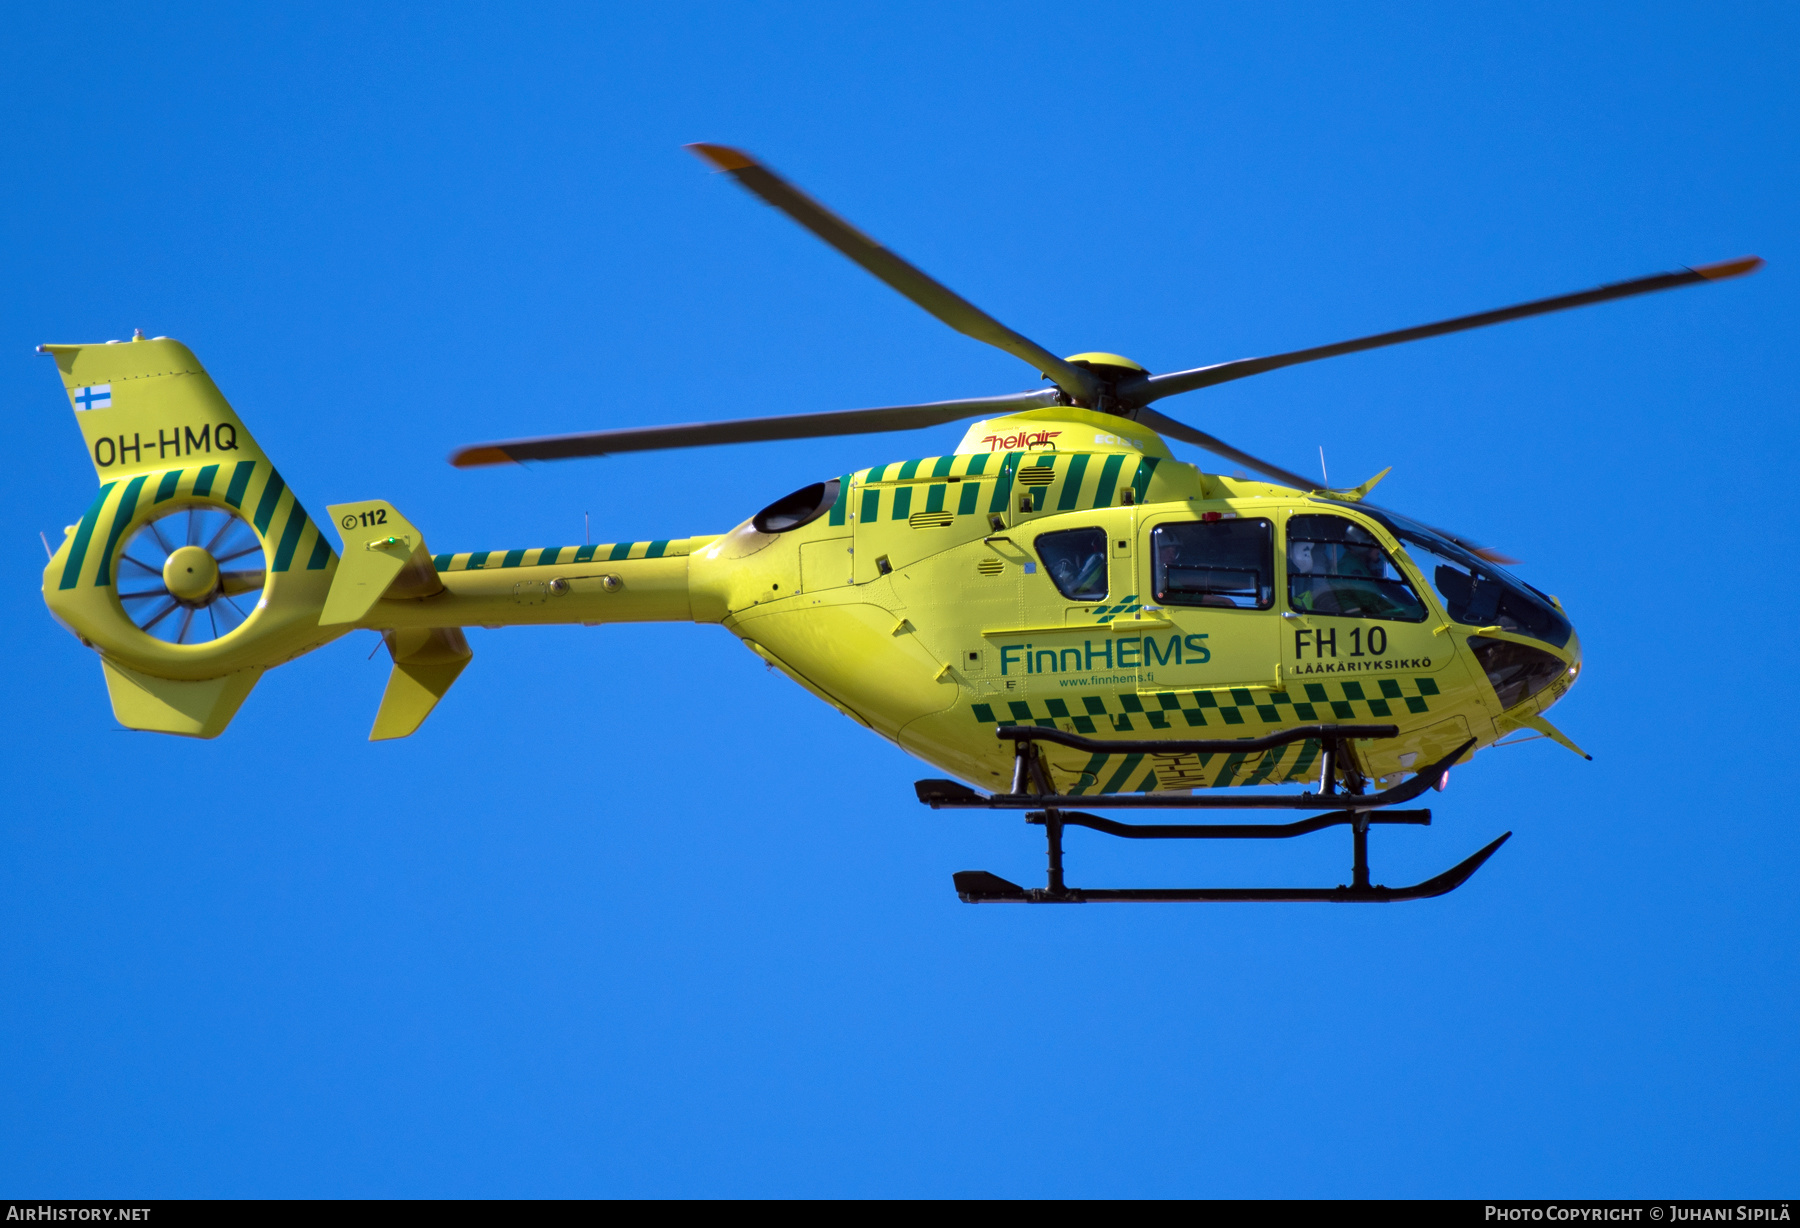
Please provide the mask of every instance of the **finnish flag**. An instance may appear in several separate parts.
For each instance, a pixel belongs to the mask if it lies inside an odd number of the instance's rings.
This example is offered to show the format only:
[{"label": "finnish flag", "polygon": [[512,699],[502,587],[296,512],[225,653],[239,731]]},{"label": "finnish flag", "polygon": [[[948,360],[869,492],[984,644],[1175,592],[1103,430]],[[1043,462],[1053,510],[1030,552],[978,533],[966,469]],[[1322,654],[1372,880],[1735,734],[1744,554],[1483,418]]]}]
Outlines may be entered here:
[{"label": "finnish flag", "polygon": [[112,393],[110,383],[77,388],[72,392],[76,410],[81,411],[112,408]]}]

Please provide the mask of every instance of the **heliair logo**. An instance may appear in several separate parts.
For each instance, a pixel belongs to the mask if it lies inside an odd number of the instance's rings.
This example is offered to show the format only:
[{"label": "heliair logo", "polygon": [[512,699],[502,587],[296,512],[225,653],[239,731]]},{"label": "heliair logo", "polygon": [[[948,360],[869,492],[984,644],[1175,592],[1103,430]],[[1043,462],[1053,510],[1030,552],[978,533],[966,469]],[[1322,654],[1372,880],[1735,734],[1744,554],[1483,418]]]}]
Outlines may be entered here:
[{"label": "heliair logo", "polygon": [[1022,431],[1008,435],[990,435],[983,438],[982,442],[988,445],[991,452],[1048,447],[1054,450],[1053,440],[1063,432],[1057,431]]}]

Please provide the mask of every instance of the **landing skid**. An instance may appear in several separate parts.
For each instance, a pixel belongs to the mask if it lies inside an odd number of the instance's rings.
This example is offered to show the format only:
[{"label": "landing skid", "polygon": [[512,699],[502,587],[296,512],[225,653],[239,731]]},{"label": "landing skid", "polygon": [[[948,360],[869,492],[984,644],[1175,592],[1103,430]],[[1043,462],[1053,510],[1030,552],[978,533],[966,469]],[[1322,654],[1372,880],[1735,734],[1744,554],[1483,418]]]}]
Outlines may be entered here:
[{"label": "landing skid", "polygon": [[[1383,903],[1443,896],[1466,882],[1512,835],[1509,831],[1449,870],[1415,885],[1393,888],[1370,882],[1367,831],[1375,824],[1430,825],[1431,811],[1387,809],[1414,799],[1441,779],[1444,772],[1475,744],[1473,739],[1394,789],[1365,795],[1363,778],[1351,767],[1344,773],[1347,792],[1337,793],[1339,765],[1348,765],[1346,739],[1397,737],[1395,726],[1306,726],[1252,740],[1153,742],[1098,740],[1054,729],[1006,725],[996,735],[1015,744],[1015,771],[1009,793],[985,795],[950,780],[917,781],[918,800],[937,809],[1026,809],[1026,822],[1045,827],[1048,859],[1047,884],[1042,888],[1025,888],[985,871],[962,871],[953,876],[958,897],[966,903],[1209,902],[1298,902]],[[1258,888],[1101,889],[1070,887],[1064,883],[1062,835],[1065,826],[1078,826],[1129,839],[1287,839],[1343,824],[1353,832],[1352,883],[1335,887]],[[1055,794],[1035,743],[1050,741],[1097,753],[1215,754],[1263,750],[1307,739],[1318,739],[1324,747],[1323,792],[1249,797],[1218,797],[1159,794],[1080,796]],[[1285,824],[1128,824],[1068,808],[1073,803],[1125,809],[1314,809],[1328,801],[1341,808]]]}]

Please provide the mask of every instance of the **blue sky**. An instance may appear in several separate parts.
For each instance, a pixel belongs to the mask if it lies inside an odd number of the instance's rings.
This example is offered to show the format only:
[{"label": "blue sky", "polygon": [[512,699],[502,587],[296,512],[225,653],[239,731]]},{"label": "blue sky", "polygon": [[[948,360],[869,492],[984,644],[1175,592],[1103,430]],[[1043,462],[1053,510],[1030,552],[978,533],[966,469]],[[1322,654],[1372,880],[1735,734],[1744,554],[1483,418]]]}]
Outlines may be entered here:
[{"label": "blue sky", "polygon": [[[1784,6],[1086,6],[972,3],[883,5],[68,7],[11,12],[1,53],[0,381],[13,463],[1,489],[7,802],[0,830],[0,1188],[9,1195],[1780,1195],[1800,1176],[1794,713],[1796,571],[1777,502],[1795,487],[1795,18]],[[225,736],[207,744],[118,731],[95,662],[42,609],[40,544],[86,506],[94,480],[42,343],[168,333],[193,347],[307,504],[387,497],[445,550],[581,541],[716,533],[793,487],[857,466],[944,451],[959,429],[457,473],[444,454],[481,438],[1014,392],[1033,373],[935,323],[680,151],[695,139],[742,144],[989,311],[1056,351],[1119,350],[1159,371],[1295,347],[1755,251],[1771,261],[1759,276],[1273,374],[1163,404],[1204,429],[1303,471],[1323,444],[1339,481],[1393,466],[1386,501],[1501,546],[1573,613],[1588,666],[1556,720],[1596,756],[1588,764],[1545,742],[1482,754],[1436,801],[1433,828],[1376,833],[1378,875],[1413,882],[1511,829],[1515,839],[1458,895],[1396,907],[968,908],[950,892],[954,869],[1035,877],[1042,846],[1014,817],[925,811],[911,795],[925,768],[805,695],[716,627],[472,631],[476,660],[417,737],[364,742],[388,667],[364,632],[268,675]],[[1117,848],[1082,832],[1070,837],[1071,880],[1096,884],[1341,881],[1343,833],[1254,850]]]}]

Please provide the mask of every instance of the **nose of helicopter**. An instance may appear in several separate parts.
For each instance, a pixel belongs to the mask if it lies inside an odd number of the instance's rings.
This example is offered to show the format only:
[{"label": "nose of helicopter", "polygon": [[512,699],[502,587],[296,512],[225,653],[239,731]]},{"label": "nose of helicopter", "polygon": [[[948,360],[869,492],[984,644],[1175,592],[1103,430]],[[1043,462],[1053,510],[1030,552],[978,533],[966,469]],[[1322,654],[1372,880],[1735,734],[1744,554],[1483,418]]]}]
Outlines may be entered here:
[{"label": "nose of helicopter", "polygon": [[1561,654],[1566,658],[1565,672],[1561,681],[1552,685],[1556,692],[1554,696],[1548,696],[1542,706],[1546,709],[1559,699],[1578,679],[1582,666],[1582,650],[1578,633],[1571,624],[1570,637]]},{"label": "nose of helicopter", "polygon": [[1570,627],[1566,641],[1559,645],[1495,626],[1467,638],[1468,645],[1507,718],[1544,712],[1561,698],[1578,677],[1581,667],[1580,642]]},{"label": "nose of helicopter", "polygon": [[1558,676],[1549,681],[1538,696],[1539,712],[1546,711],[1563,697],[1578,679],[1583,661],[1581,644],[1578,635],[1571,626],[1569,639],[1559,654],[1563,659],[1563,667]]}]

